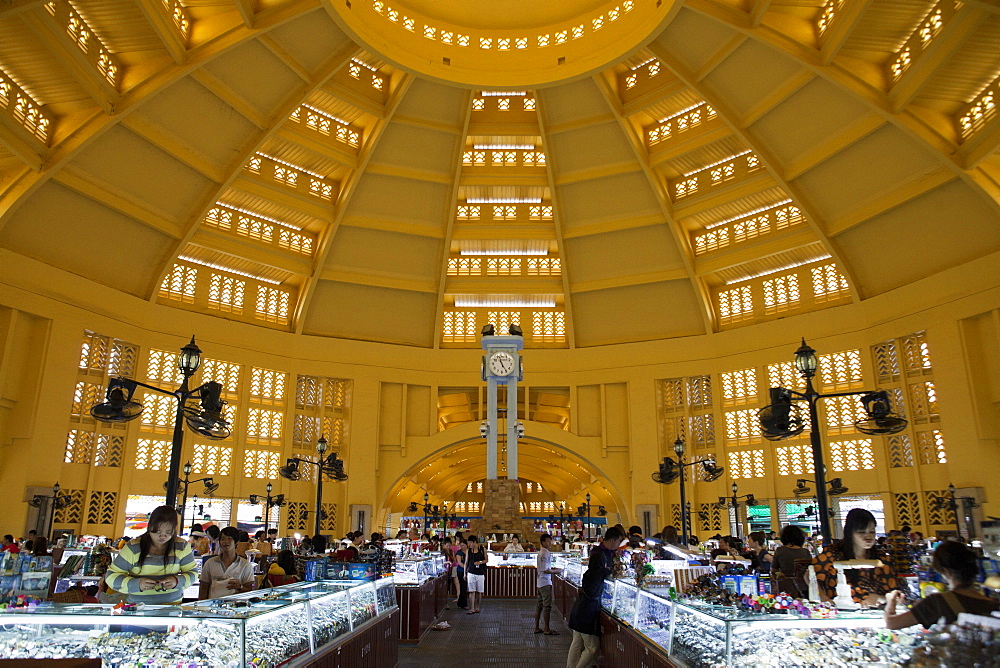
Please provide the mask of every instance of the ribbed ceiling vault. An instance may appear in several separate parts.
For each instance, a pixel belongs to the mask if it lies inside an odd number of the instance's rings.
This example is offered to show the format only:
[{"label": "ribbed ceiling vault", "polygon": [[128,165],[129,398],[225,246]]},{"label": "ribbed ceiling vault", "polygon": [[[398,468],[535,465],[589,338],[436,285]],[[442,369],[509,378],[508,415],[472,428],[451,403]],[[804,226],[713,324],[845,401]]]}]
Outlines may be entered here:
[{"label": "ribbed ceiling vault", "polygon": [[[139,298],[292,333],[426,347],[478,347],[473,333],[487,319],[520,317],[531,346],[575,348],[705,334],[801,312],[862,301],[1000,249],[1000,114],[1000,9],[992,2],[731,0],[512,3],[510,13],[488,21],[481,10],[492,3],[260,1],[240,0],[40,2],[23,0],[0,9],[0,247]],[[89,28],[71,36],[70,22]]]}]

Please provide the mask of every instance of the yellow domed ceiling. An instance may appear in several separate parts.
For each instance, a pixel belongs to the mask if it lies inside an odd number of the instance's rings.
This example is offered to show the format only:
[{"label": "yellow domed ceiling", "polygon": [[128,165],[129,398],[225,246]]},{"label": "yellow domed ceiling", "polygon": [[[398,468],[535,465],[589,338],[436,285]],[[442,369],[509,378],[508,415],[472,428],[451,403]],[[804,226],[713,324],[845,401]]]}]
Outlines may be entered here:
[{"label": "yellow domed ceiling", "polygon": [[120,295],[275,330],[423,347],[478,347],[478,331],[485,322],[521,324],[529,347],[584,347],[706,334],[860,302],[1000,250],[1000,121],[996,113],[1000,68],[1000,10],[988,2],[866,2],[862,0],[549,2],[387,2],[103,0],[85,3],[13,1],[0,8],[0,251],[3,282],[60,297],[59,286],[32,281],[37,268],[47,264]]}]

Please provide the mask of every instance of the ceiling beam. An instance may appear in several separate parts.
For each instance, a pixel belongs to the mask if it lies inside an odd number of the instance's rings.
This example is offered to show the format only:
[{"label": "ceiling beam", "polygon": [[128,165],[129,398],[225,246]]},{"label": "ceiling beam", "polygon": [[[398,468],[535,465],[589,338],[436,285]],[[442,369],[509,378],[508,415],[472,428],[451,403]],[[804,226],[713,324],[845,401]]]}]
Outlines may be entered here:
[{"label": "ceiling beam", "polygon": [[137,0],[138,6],[162,44],[176,64],[182,64],[187,56],[187,38],[180,32],[173,19],[164,8],[164,3],[160,0]]},{"label": "ceiling beam", "polygon": [[1000,114],[996,114],[985,126],[976,132],[964,142],[960,146],[956,153],[962,167],[967,170],[973,169],[990,156],[1000,151]]},{"label": "ceiling beam", "polygon": [[[671,200],[665,188],[665,181],[659,177],[651,165],[643,136],[639,134],[624,115],[620,99],[604,78],[598,75],[593,78],[606,103],[615,117],[625,137],[627,142],[643,172],[658,204],[664,223],[674,240],[683,264],[683,269],[694,293],[702,298],[698,300],[704,333],[712,333],[714,326],[714,312],[709,294],[703,281],[698,280],[694,273],[693,254],[689,237],[677,224]],[[684,81],[678,76],[677,81]]]},{"label": "ceiling beam", "polygon": [[182,142],[161,127],[150,122],[144,117],[137,114],[130,114],[121,120],[123,125],[147,140],[152,144],[217,184],[222,183],[226,176],[222,168],[214,163],[189,142]]},{"label": "ceiling beam", "polygon": [[[839,249],[824,230],[824,222],[818,211],[796,186],[784,179],[776,160],[764,146],[752,135],[734,123],[737,116],[727,103],[707,89],[698,89],[693,80],[693,75],[664,47],[658,42],[654,42],[647,47],[679,78],[698,90],[706,101],[714,107],[744,143],[756,153],[764,168],[763,172],[790,197],[805,215],[807,222],[847,279],[852,299],[856,301],[860,299],[858,283],[849,264],[845,262]],[[703,208],[708,200],[695,203]],[[684,215],[692,215],[693,207]],[[705,303],[712,304],[710,299]]]},{"label": "ceiling beam", "polygon": [[26,11],[33,9],[37,7],[41,7],[45,4],[46,0],[2,0],[0,3],[0,19],[7,19]]},{"label": "ceiling beam", "polygon": [[945,165],[928,173],[917,174],[904,181],[895,184],[892,189],[863,202],[858,202],[855,208],[835,220],[829,220],[824,232],[831,237],[836,236],[874,217],[906,203],[956,178],[955,174]]},{"label": "ceiling beam", "polygon": [[308,83],[311,79],[311,75],[301,63],[285,49],[270,35],[265,33],[258,37],[258,41],[264,46],[303,81]]},{"label": "ceiling beam", "polygon": [[245,27],[249,29],[254,29],[255,4],[256,4],[255,0],[233,0],[236,9],[243,21]]},{"label": "ceiling beam", "polygon": [[762,21],[771,4],[771,0],[755,0],[750,10],[750,26],[754,28],[758,27]]},{"label": "ceiling beam", "polygon": [[66,67],[92,100],[107,114],[115,114],[120,94],[70,38],[65,30],[59,29],[54,20],[44,9],[36,8],[21,15],[22,20],[27,24],[51,53],[57,56],[59,62]]},{"label": "ceiling beam", "polygon": [[49,155],[49,149],[29,134],[27,130],[6,113],[0,113],[0,144],[6,148],[35,172],[40,172],[47,162]]},{"label": "ceiling beam", "polygon": [[191,78],[201,84],[213,94],[236,111],[259,129],[269,128],[269,119],[219,78],[206,69],[197,69],[190,74]]},{"label": "ceiling beam", "polygon": [[985,21],[990,16],[980,9],[963,6],[955,14],[942,28],[940,33],[934,37],[921,53],[915,55],[913,61],[891,88],[888,95],[890,108],[894,113],[898,113],[917,96],[927,81],[937,73],[941,65],[964,46],[967,40]]},{"label": "ceiling beam", "polygon": [[176,220],[171,219],[166,212],[152,208],[148,202],[98,180],[92,174],[68,165],[52,176],[53,180],[100,204],[105,206],[174,239],[182,237],[181,226]]},{"label": "ceiling beam", "polygon": [[[313,275],[309,278],[301,289],[294,316],[296,334],[302,333],[309,307],[333,246],[333,242],[340,225],[343,220],[362,177],[392,118],[413,80],[412,75],[404,74],[399,84],[392,90],[388,103],[376,116],[377,120],[366,134],[364,145],[359,153],[357,168],[343,181],[334,210],[332,222],[320,237],[314,264]],[[323,90],[330,91],[330,86],[326,85]],[[341,66],[351,59],[348,57]]]},{"label": "ceiling beam", "polygon": [[844,3],[833,21],[824,32],[820,39],[820,63],[829,66],[836,57],[860,21],[862,16],[873,0],[853,0]]}]

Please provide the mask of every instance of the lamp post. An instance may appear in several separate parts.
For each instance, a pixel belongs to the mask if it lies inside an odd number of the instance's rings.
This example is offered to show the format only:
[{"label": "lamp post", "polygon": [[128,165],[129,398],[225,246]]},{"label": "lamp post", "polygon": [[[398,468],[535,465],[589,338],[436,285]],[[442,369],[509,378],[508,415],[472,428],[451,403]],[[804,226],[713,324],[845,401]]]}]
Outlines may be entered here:
[{"label": "lamp post", "polygon": [[684,440],[679,437],[674,442],[673,449],[677,458],[676,463],[671,457],[665,457],[660,464],[659,470],[652,475],[654,481],[663,484],[669,484],[679,479],[680,485],[681,533],[683,545],[687,547],[690,533],[689,528],[690,520],[686,492],[685,468],[693,466],[701,466],[703,470],[703,480],[710,482],[717,480],[725,470],[715,465],[714,461],[708,460],[689,462],[685,463],[684,458],[686,447]]},{"label": "lamp post", "polygon": [[301,479],[299,468],[302,464],[312,465],[318,467],[317,478],[317,488],[315,514],[315,535],[321,534],[323,479],[325,475],[336,481],[342,481],[348,478],[344,470],[344,462],[338,458],[336,453],[332,452],[326,456],[328,444],[324,436],[317,441],[318,460],[316,461],[295,457],[286,459],[286,465],[279,470],[279,474],[284,478],[294,481]]},{"label": "lamp post", "polygon": [[[221,414],[226,403],[221,399],[222,385],[211,380],[193,389],[189,389],[189,380],[199,367],[202,352],[192,336],[191,341],[181,349],[178,359],[178,367],[183,377],[180,387],[173,392],[131,379],[117,378],[110,380],[106,394],[106,401],[91,408],[91,415],[99,421],[110,423],[128,422],[139,417],[144,407],[131,399],[138,386],[157,393],[173,397],[177,401],[165,498],[165,505],[175,508],[179,484],[185,420],[191,429],[208,438],[223,439],[230,435],[229,423]],[[200,395],[201,411],[187,405],[188,400],[195,395]]]},{"label": "lamp post", "polygon": [[47,503],[46,517],[47,523],[41,535],[47,536],[52,539],[52,531],[54,520],[54,514],[56,510],[66,507],[71,501],[71,495],[60,495],[61,487],[57,481],[52,488],[52,495],[35,494],[32,499],[28,501],[29,505],[36,508],[40,508]]},{"label": "lamp post", "polygon": [[262,495],[251,494],[248,501],[253,505],[260,503],[264,506],[264,513],[263,518],[265,535],[269,527],[269,512],[272,507],[282,507],[285,503],[284,494],[280,494],[276,496],[272,496],[273,486],[270,482],[266,485],[266,495]]},{"label": "lamp post", "polygon": [[587,524],[587,538],[588,542],[592,538],[591,533],[591,496],[588,491],[585,496],[586,502]]},{"label": "lamp post", "polygon": [[686,493],[685,486],[686,478],[683,459],[685,452],[685,442],[679,436],[675,441],[673,448],[678,458],[678,462],[681,472],[679,477],[680,497],[682,540],[682,545],[686,548],[688,544],[689,533],[688,526],[688,519],[685,512],[686,506]]},{"label": "lamp post", "polygon": [[559,525],[559,534],[561,539],[565,539],[564,524],[564,517],[565,505],[562,501],[559,506],[559,518],[560,516]]},{"label": "lamp post", "polygon": [[779,387],[770,389],[771,404],[758,413],[764,437],[770,440],[779,440],[801,433],[804,427],[800,418],[790,418],[791,401],[807,402],[808,408],[811,450],[813,458],[819,527],[824,545],[832,539],[827,492],[827,481],[820,434],[818,407],[818,400],[835,397],[863,395],[861,400],[870,420],[855,422],[855,427],[864,434],[892,434],[904,429],[908,421],[891,412],[887,391],[862,391],[827,393],[819,393],[812,383],[818,368],[816,353],[803,339],[800,346],[795,352],[795,367],[807,385],[804,392]]},{"label": "lamp post", "polygon": [[[182,502],[178,508],[180,513],[181,521],[180,533],[183,534],[186,517],[186,509],[188,498],[188,490],[191,483],[203,482],[205,487],[205,493],[210,496],[218,489],[219,485],[215,484],[212,477],[205,477],[193,480],[188,479],[193,469],[191,464],[188,462],[184,464],[182,471],[184,475],[183,479],[177,480],[178,486],[182,488]],[[194,524],[195,514],[193,508],[192,513],[192,524]]]},{"label": "lamp post", "polygon": [[430,511],[429,500],[429,495],[426,491],[423,496],[424,505],[423,506],[423,533],[428,533],[428,516]]}]

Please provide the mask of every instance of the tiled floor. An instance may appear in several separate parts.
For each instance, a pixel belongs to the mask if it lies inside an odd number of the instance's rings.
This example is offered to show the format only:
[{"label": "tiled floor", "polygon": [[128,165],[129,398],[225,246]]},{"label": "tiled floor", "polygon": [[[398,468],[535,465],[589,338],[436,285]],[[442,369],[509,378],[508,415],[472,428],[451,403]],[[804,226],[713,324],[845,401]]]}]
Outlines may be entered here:
[{"label": "tiled floor", "polygon": [[443,613],[441,619],[449,622],[451,629],[443,631],[429,630],[419,645],[400,645],[398,667],[403,668],[465,668],[475,666],[487,666],[491,668],[560,668],[564,666],[572,635],[558,611],[553,611],[552,628],[562,635],[548,636],[533,633],[535,600],[526,599],[486,599],[480,614],[470,615],[453,607]]}]

